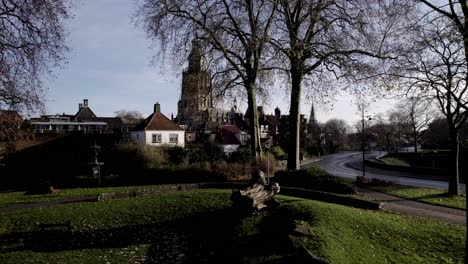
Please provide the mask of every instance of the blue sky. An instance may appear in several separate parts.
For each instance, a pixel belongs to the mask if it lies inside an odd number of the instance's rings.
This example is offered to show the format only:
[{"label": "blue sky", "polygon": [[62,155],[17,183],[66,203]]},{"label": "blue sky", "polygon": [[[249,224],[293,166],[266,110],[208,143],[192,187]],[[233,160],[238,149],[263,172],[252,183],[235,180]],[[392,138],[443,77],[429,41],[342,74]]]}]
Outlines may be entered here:
[{"label": "blue sky", "polygon": [[[71,52],[67,54],[68,62],[63,68],[54,71],[54,78],[47,78],[45,85],[48,90],[46,97],[46,114],[64,113],[71,114],[77,113],[78,105],[84,98],[89,99],[89,105],[97,116],[115,116],[114,112],[122,109],[139,111],[145,116],[150,114],[156,101],[161,103],[162,112],[168,116],[177,114],[177,104],[180,94],[180,74],[174,73],[171,66],[164,67],[164,74],[160,65],[151,64],[155,50],[151,48],[151,44],[141,29],[134,26],[131,17],[135,10],[135,2],[127,0],[83,0],[77,1],[74,12],[76,17],[67,23],[66,29],[69,33],[68,44],[71,48]],[[322,109],[318,107],[316,115],[319,121],[323,122],[330,118],[339,118],[346,119],[350,125],[359,119],[358,111],[351,96],[342,94],[336,98],[333,109]],[[264,105],[269,113],[277,106],[281,107],[282,113],[288,114],[288,96],[282,92],[278,92],[269,99],[258,103]],[[371,109],[372,113],[384,111],[390,107],[389,103],[375,103]],[[310,109],[310,102],[303,99],[302,111],[308,118]],[[245,106],[241,106],[241,110],[245,110]]]}]

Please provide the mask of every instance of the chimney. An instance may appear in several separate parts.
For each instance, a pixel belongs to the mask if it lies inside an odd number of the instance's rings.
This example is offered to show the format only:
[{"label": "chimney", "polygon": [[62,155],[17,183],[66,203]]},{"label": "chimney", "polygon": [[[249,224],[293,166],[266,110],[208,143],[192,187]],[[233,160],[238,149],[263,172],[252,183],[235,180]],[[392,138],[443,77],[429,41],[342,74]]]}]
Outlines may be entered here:
[{"label": "chimney", "polygon": [[160,113],[161,111],[159,102],[157,102],[154,106],[154,113]]},{"label": "chimney", "polygon": [[276,108],[275,109],[275,116],[279,118],[281,117],[281,111],[278,107]]},{"label": "chimney", "polygon": [[88,107],[88,99],[84,99],[83,101],[83,105],[84,107]]},{"label": "chimney", "polygon": [[83,104],[81,103],[79,103],[79,110],[81,110],[83,106]]}]

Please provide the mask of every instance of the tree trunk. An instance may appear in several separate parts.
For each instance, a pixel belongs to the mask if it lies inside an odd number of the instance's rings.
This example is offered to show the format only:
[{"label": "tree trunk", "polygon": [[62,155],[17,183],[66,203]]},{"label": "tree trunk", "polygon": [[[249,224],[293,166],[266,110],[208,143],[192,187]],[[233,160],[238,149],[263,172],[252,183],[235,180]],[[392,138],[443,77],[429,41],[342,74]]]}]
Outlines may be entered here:
[{"label": "tree trunk", "polygon": [[449,129],[450,131],[450,145],[449,162],[449,166],[448,170],[449,174],[449,184],[448,193],[452,195],[460,195],[459,188],[459,145],[460,147],[459,140],[459,134],[457,129],[451,125]]},{"label": "tree trunk", "polygon": [[417,140],[416,136],[415,136],[413,144],[414,144],[414,152],[417,153],[418,152],[417,147]]},{"label": "tree trunk", "polygon": [[291,96],[290,108],[289,123],[290,139],[289,143],[288,160],[287,166],[288,170],[299,170],[300,168],[300,114],[301,83],[303,76],[303,68],[301,65],[302,63],[297,61],[291,60],[291,79],[292,83]]},{"label": "tree trunk", "polygon": [[250,136],[250,149],[253,163],[256,164],[257,160],[261,158],[261,152],[259,124],[257,107],[256,102],[256,89],[255,84],[251,83],[248,87],[247,93],[248,97],[248,108],[251,110],[248,117],[249,118]]},{"label": "tree trunk", "polygon": [[387,153],[390,153],[390,139],[388,133],[386,136],[386,142],[387,144],[386,145]]}]

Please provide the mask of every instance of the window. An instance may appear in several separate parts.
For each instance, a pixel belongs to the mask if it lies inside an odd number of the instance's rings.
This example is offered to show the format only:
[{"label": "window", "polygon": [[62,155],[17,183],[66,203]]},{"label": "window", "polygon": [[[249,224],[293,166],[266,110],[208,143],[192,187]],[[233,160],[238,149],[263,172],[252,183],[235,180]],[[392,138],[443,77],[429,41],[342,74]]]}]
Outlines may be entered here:
[{"label": "window", "polygon": [[188,135],[187,138],[189,140],[193,139],[192,138],[192,135]]},{"label": "window", "polygon": [[152,143],[160,143],[162,142],[161,138],[161,134],[152,134]]},{"label": "window", "polygon": [[178,134],[170,134],[169,137],[169,143],[178,143]]}]

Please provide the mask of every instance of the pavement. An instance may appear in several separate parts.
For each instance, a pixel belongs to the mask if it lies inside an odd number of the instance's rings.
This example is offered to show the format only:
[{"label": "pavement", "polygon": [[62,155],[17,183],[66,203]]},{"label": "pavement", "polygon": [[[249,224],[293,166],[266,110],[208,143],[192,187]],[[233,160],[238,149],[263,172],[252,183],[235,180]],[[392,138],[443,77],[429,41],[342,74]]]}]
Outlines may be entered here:
[{"label": "pavement", "polygon": [[[358,191],[374,201],[381,202],[383,210],[398,213],[426,217],[453,224],[466,225],[466,210],[456,209],[424,203],[414,201],[391,195],[359,187]],[[301,164],[302,168],[309,168],[317,164],[321,166],[329,173],[338,177],[351,178],[362,175],[362,171],[347,165],[362,158],[361,153],[349,152],[347,153],[342,153],[325,156],[320,159],[307,161]],[[422,179],[419,177],[414,179],[410,173],[405,173],[397,174],[399,172],[379,170],[378,173],[366,173],[366,177],[370,177],[382,179],[405,185],[443,189],[448,187],[447,182]],[[465,184],[460,184],[463,191],[467,190]]]},{"label": "pavement", "polygon": [[452,224],[462,225],[466,225],[466,210],[443,207],[414,201],[391,195],[363,188],[358,188],[358,192],[368,197],[373,200],[381,203],[382,205],[381,209],[386,211],[426,217]]}]

